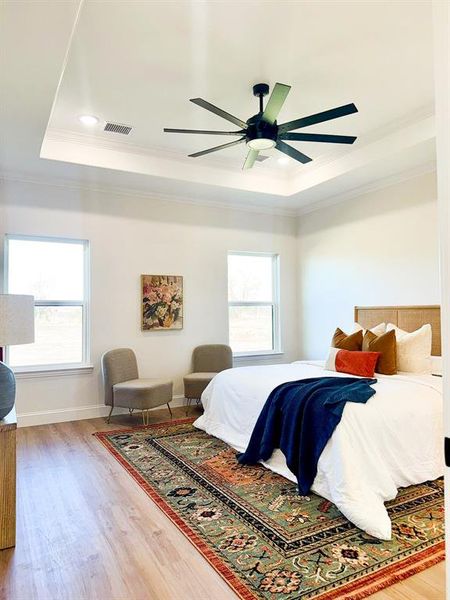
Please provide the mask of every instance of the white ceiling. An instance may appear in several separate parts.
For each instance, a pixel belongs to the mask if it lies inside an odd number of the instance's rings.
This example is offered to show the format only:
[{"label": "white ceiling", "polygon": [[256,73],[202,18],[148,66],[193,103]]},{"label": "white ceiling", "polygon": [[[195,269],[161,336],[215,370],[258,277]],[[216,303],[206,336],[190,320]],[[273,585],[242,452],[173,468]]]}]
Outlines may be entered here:
[{"label": "white ceiling", "polygon": [[[415,169],[428,168],[434,161],[433,85],[431,3],[427,1],[379,2],[262,2],[254,1],[176,2],[67,2],[3,2],[1,25],[1,45],[0,84],[5,91],[0,122],[7,143],[0,150],[1,170],[7,174],[21,173],[36,177],[53,177],[197,199],[295,211],[379,179]],[[282,122],[354,101],[360,112],[306,130],[359,136],[354,146],[291,143],[315,160],[305,166],[291,160],[282,166],[274,156],[247,172],[240,170],[247,150],[242,145],[193,160],[186,154],[231,140],[225,137],[164,134],[163,127],[231,130],[234,126],[187,101],[192,97],[202,97],[244,120],[257,111],[257,100],[252,96],[251,85],[261,81],[272,85],[277,81],[293,86],[278,120]],[[106,119],[134,126],[128,137],[102,131]],[[102,120],[98,126],[89,129],[78,121],[79,114],[94,114]]]}]

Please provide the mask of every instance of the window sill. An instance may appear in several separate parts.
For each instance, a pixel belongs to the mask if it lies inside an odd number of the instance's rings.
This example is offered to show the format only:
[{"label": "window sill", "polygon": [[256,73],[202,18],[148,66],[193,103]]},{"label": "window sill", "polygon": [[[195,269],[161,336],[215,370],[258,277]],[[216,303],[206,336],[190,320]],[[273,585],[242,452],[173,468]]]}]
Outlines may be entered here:
[{"label": "window sill", "polygon": [[242,360],[254,360],[260,358],[264,359],[265,358],[269,358],[277,356],[283,356],[285,352],[281,351],[269,351],[263,352],[237,353],[233,354],[233,360],[237,361]]},{"label": "window sill", "polygon": [[58,365],[56,366],[52,366],[22,367],[12,368],[15,375],[16,379],[40,378],[49,377],[56,377],[76,375],[87,374],[92,374],[94,367],[93,365]]}]

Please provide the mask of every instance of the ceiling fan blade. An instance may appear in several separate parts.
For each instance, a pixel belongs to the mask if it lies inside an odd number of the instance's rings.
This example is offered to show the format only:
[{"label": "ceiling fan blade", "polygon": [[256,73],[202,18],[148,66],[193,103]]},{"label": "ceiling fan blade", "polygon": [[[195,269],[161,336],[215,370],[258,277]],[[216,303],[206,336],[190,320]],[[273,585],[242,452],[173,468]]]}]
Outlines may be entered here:
[{"label": "ceiling fan blade", "polygon": [[190,101],[199,106],[206,109],[223,118],[235,124],[243,129],[247,129],[247,124],[243,121],[210,103],[200,98],[189,99]]},{"label": "ceiling fan blade", "polygon": [[262,116],[262,120],[270,124],[274,124],[290,90],[291,86],[279,83],[276,83],[274,87],[269,100],[268,101]]},{"label": "ceiling fan blade", "polygon": [[197,157],[205,155],[214,152],[230,147],[237,145],[245,141],[245,137],[242,137],[241,139],[231,142],[214,147],[188,155],[190,157]]},{"label": "ceiling fan blade", "polygon": [[164,128],[163,132],[178,133],[196,134],[215,135],[228,135],[232,136],[237,135],[243,135],[244,131],[218,131],[202,130],[180,129],[168,128]]},{"label": "ceiling fan blade", "polygon": [[279,125],[279,134],[284,133],[292,130],[327,121],[358,112],[358,111],[354,103],[353,103],[308,116],[295,120]]},{"label": "ceiling fan blade", "polygon": [[244,170],[252,168],[259,154],[259,151],[254,149],[250,148],[242,168]]},{"label": "ceiling fan blade", "polygon": [[300,133],[292,132],[287,132],[280,135],[281,139],[286,140],[298,141],[315,142],[335,143],[340,144],[353,144],[357,138],[353,136],[334,135],[328,134]]},{"label": "ceiling fan blade", "polygon": [[304,164],[313,160],[306,155],[300,152],[296,149],[280,140],[278,140],[275,147],[280,151],[286,154],[292,158]]}]

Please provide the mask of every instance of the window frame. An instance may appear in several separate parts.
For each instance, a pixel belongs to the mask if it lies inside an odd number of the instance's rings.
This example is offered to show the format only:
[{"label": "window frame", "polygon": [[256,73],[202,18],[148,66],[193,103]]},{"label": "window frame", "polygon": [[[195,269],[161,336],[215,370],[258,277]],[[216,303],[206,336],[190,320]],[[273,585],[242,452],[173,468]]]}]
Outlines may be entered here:
[{"label": "window frame", "polygon": [[[82,245],[83,249],[83,300],[35,300],[34,307],[51,307],[68,306],[81,307],[82,311],[82,362],[68,363],[47,363],[31,365],[12,366],[14,373],[33,374],[43,373],[47,374],[57,373],[72,374],[79,371],[92,372],[91,357],[90,287],[90,245],[89,240],[72,238],[47,236],[12,234],[4,234],[4,293],[9,294],[9,266],[10,242],[18,240],[40,242],[73,244]],[[5,347],[5,362],[9,365],[9,347]]]},{"label": "window frame", "polygon": [[272,258],[272,301],[230,301],[227,297],[228,303],[228,339],[230,344],[229,309],[233,306],[242,306],[249,307],[268,306],[272,307],[272,349],[264,350],[251,350],[239,352],[233,352],[233,357],[239,358],[257,356],[267,356],[283,354],[281,342],[280,285],[280,257],[279,253],[267,252],[229,251],[227,254],[227,295],[228,293],[229,270],[228,263],[228,257],[233,256],[251,256]]}]

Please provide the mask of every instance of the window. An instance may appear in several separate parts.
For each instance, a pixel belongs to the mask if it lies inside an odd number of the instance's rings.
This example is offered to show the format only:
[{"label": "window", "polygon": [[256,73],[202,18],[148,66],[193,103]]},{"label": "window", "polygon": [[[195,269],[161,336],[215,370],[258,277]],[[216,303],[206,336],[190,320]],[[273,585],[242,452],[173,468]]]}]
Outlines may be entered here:
[{"label": "window", "polygon": [[31,367],[81,366],[88,363],[88,295],[89,273],[89,248],[88,241],[7,235],[5,245],[5,292],[13,294],[32,294],[35,298],[35,342],[31,344],[12,346],[7,349],[6,357],[10,366],[22,368]]},{"label": "window", "polygon": [[280,352],[279,284],[279,258],[277,254],[232,252],[228,256],[228,294],[229,316],[229,341],[234,354],[238,355]]}]

